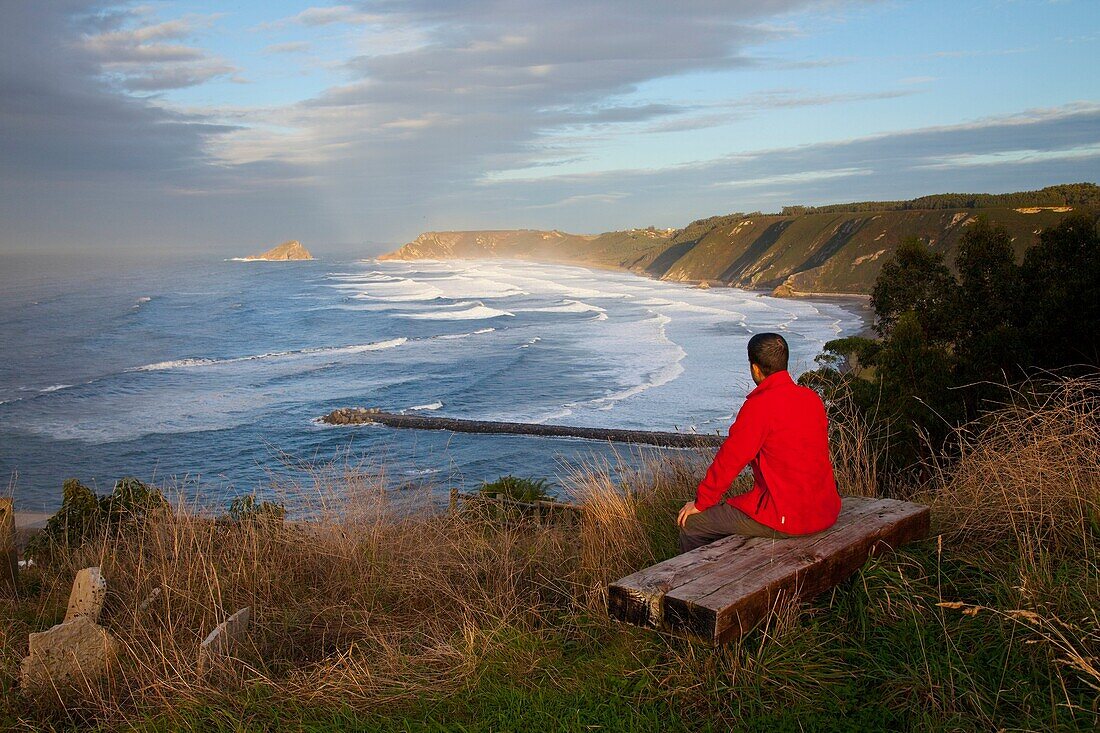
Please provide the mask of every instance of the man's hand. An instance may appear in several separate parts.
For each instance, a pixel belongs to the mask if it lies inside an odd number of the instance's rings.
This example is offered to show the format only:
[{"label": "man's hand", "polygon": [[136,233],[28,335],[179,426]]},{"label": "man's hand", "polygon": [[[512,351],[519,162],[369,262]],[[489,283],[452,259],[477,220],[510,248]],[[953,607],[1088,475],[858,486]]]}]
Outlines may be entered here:
[{"label": "man's hand", "polygon": [[677,520],[677,525],[682,528],[684,528],[688,517],[701,512],[696,507],[694,501],[688,501],[680,511]]}]

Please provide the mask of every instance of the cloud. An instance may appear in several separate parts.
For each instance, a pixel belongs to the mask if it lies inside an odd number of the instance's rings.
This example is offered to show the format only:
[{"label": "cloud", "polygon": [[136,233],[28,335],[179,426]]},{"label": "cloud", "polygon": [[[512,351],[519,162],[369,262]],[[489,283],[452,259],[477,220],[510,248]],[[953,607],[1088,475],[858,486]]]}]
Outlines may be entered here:
[{"label": "cloud", "polygon": [[369,25],[390,19],[393,14],[383,14],[366,12],[350,5],[339,5],[335,6],[316,6],[310,7],[294,15],[271,21],[266,21],[258,24],[254,30],[272,30],[285,28],[292,25],[297,25],[309,27],[318,27],[341,24],[355,26]]},{"label": "cloud", "polygon": [[100,63],[104,76],[128,91],[154,92],[199,85],[216,78],[233,74],[240,70],[220,59],[211,57],[201,48],[174,42],[190,38],[213,23],[219,15],[191,15],[162,22],[150,21],[150,10],[140,6],[127,12],[116,11],[109,16],[101,16],[97,30],[83,35],[81,44],[88,57]]},{"label": "cloud", "polygon": [[[127,94],[102,78],[102,57],[84,47],[81,37],[105,30],[101,4],[85,0],[59,0],[47,3],[6,3],[0,31],[0,145],[0,252],[44,248],[64,251],[130,248],[149,252],[186,244],[186,251],[220,241],[262,241],[283,231],[296,216],[307,216],[314,208],[301,198],[301,186],[291,193],[277,188],[278,182],[298,180],[302,172],[289,163],[270,163],[226,169],[209,152],[216,140],[237,128],[205,115],[175,111]],[[243,190],[239,197],[183,201],[172,192],[177,190]],[[275,206],[287,214],[265,231],[264,213]]]},{"label": "cloud", "polygon": [[382,17],[377,14],[360,11],[349,5],[326,7],[311,7],[292,17],[289,21],[309,26],[320,26],[334,24],[347,24],[358,25],[376,22]]},{"label": "cloud", "polygon": [[159,65],[143,72],[130,74],[123,77],[120,84],[129,91],[161,91],[196,86],[216,78],[232,74],[238,70],[234,67],[218,62],[205,62],[207,63],[180,65]]},{"label": "cloud", "polygon": [[273,44],[263,47],[262,52],[266,54],[284,54],[303,53],[309,51],[311,44],[306,41],[292,41]]},{"label": "cloud", "polygon": [[[342,82],[291,105],[176,109],[161,92],[239,75],[233,64],[201,48],[201,37],[219,20],[212,16],[158,17],[164,6],[146,9],[85,0],[10,3],[0,30],[0,215],[6,226],[0,246],[29,242],[132,242],[200,246],[309,237],[338,241],[407,239],[426,228],[529,226],[587,231],[651,224],[676,225],[704,215],[800,203],[902,197],[944,190],[1004,190],[1095,177],[1100,110],[1086,104],[873,137],[770,150],[754,150],[750,141],[737,155],[658,169],[638,133],[697,129],[775,110],[862,104],[924,92],[920,83],[899,83],[900,88],[827,94],[795,86],[720,100],[668,101],[647,96],[659,81],[716,71],[789,70],[849,61],[837,58],[789,62],[757,53],[769,41],[798,33],[782,22],[791,13],[834,5],[813,0],[631,0],[585,1],[385,0],[311,8],[277,23],[339,40],[324,50],[355,49],[338,67]],[[612,140],[637,146],[634,167],[565,177],[554,172],[565,161],[596,160],[597,147]],[[320,40],[298,36],[273,38],[268,54],[321,50]]]},{"label": "cloud", "polygon": [[817,4],[809,0],[686,0],[673,6],[660,0],[614,0],[610,2],[518,0],[494,4],[481,0],[412,0],[399,3],[366,3],[311,10],[293,17],[297,23],[369,21],[370,33],[412,28],[416,44],[381,53],[370,45],[343,65],[348,81],[289,108],[263,111],[263,123],[229,136],[218,150],[229,165],[260,160],[308,162],[334,183],[328,201],[336,216],[366,222],[377,217],[391,219],[394,207],[432,207],[437,200],[449,200],[481,179],[485,172],[527,168],[545,162],[548,154],[566,158],[584,156],[584,143],[562,138],[586,128],[611,132],[618,127],[651,123],[690,111],[681,105],[622,101],[647,82],[693,72],[753,67],[757,63],[746,50],[786,30],[757,28],[758,21]]},{"label": "cloud", "polygon": [[758,189],[770,186],[781,185],[800,184],[853,176],[858,175],[866,175],[873,172],[869,169],[855,168],[843,168],[839,169],[806,171],[774,175],[717,182],[710,184],[717,187]]},{"label": "cloud", "polygon": [[[777,210],[783,205],[799,203],[816,204],[865,200],[900,199],[949,190],[973,192],[1023,190],[1072,181],[1095,180],[1100,152],[1100,105],[1074,104],[952,125],[923,128],[855,139],[770,150],[751,150],[709,161],[657,169],[611,171],[564,175],[542,174],[525,179],[483,182],[485,200],[492,200],[505,187],[516,200],[532,202],[598,194],[610,190],[630,192],[630,196],[618,202],[608,228],[628,227],[641,220],[683,225],[686,211],[691,218],[732,211]],[[556,226],[566,229],[576,224],[567,208],[557,211]]]}]

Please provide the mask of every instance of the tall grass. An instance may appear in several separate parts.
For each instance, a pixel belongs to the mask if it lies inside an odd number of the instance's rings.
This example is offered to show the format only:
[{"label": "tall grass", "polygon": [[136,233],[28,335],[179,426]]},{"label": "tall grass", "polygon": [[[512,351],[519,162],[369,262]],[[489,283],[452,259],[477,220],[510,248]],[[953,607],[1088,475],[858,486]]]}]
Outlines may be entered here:
[{"label": "tall grass", "polygon": [[1009,391],[1006,405],[955,431],[961,454],[958,459],[936,465],[936,479],[932,494],[933,508],[948,540],[982,548],[1005,547],[1032,564],[1041,565],[1051,554],[1089,555],[1094,549],[1095,534],[1100,528],[1100,378],[1067,378],[1028,385]]}]

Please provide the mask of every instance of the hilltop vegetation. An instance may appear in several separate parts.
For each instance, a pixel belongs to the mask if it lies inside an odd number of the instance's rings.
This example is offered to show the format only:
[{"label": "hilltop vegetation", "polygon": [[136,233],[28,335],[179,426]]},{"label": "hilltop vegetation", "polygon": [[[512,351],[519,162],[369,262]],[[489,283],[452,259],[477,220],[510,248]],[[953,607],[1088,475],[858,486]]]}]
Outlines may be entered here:
[{"label": "hilltop vegetation", "polygon": [[772,290],[779,295],[846,293],[868,294],[882,267],[904,240],[916,237],[953,263],[962,235],[981,218],[1006,230],[1016,259],[1038,242],[1038,235],[1070,214],[1100,210],[1100,187],[1087,182],[1010,194],[945,194],[898,202],[870,202],[819,207],[787,207],[781,214],[739,213],[698,220],[679,230],[638,229],[592,235],[527,230],[451,232],[427,232],[386,257],[394,259],[503,257],[579,264],[624,269],[670,281],[721,283],[747,288]]},{"label": "hilltop vegetation", "polygon": [[[1100,368],[1100,332],[1093,326],[1100,318],[1100,234],[1091,215],[1072,215],[1040,234],[1040,241],[1017,263],[1009,233],[983,220],[966,230],[950,269],[943,255],[916,238],[905,240],[883,268],[870,294],[879,338],[849,337],[828,342],[817,360],[821,368],[802,375],[801,381],[819,389],[830,405],[846,404],[867,430],[880,475],[898,478],[913,470],[926,471],[930,461],[958,454],[956,429],[992,405],[1016,399],[1015,386],[1055,373],[1066,375],[1095,374]],[[1042,402],[1047,398],[1042,388],[1027,386],[1028,398]]]}]

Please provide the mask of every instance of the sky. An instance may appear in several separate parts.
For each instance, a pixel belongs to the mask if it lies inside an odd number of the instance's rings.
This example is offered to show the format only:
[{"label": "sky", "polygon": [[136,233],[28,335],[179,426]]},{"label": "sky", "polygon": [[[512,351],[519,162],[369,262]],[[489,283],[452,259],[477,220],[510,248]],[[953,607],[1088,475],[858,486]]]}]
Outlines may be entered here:
[{"label": "sky", "polygon": [[940,192],[1005,192],[1100,178],[1100,3],[1095,0],[856,1],[764,0],[379,0],[326,5],[288,0],[107,3],[90,0],[0,0],[0,252],[103,255],[248,254],[296,238],[318,254],[372,254],[409,241],[425,230],[531,228],[587,233],[647,226],[680,227],[697,218],[740,211],[775,211],[785,205],[899,199]]}]

